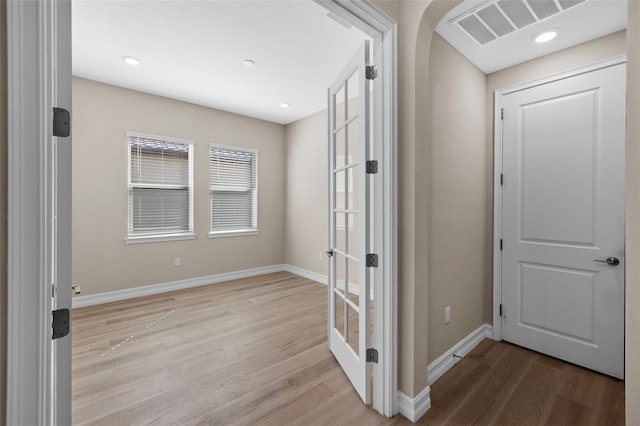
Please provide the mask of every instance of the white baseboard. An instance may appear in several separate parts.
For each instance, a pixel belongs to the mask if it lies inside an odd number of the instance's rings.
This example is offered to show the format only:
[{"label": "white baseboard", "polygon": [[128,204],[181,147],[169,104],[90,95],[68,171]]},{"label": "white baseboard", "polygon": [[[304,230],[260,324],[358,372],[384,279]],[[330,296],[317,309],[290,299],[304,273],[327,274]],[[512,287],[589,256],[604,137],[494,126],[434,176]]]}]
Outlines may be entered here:
[{"label": "white baseboard", "polygon": [[82,296],[77,296],[72,299],[72,307],[77,308],[145,296],[183,289],[207,285],[238,279],[246,278],[271,273],[285,271],[285,265],[280,264],[212,275],[170,282],[155,284],[108,292]]},{"label": "white baseboard", "polygon": [[[142,286],[126,289],[75,297],[72,300],[72,307],[77,308],[118,301],[183,289],[218,283],[238,279],[246,278],[271,273],[284,271],[327,285],[328,281],[328,276],[307,270],[294,266],[286,264],[278,264],[269,266],[199,277],[176,281]],[[350,293],[359,294],[359,287],[355,284],[350,284]],[[344,289],[344,283],[338,281],[338,288]]]},{"label": "white baseboard", "polygon": [[283,265],[285,271],[289,272],[294,274],[311,280],[326,285],[328,284],[328,276],[315,272],[304,269],[288,264]]},{"label": "white baseboard", "polygon": [[[328,284],[328,277],[329,276],[307,270],[292,265],[284,264],[284,270],[286,271],[317,282],[326,285]],[[349,283],[349,292],[356,295],[359,295],[359,284]],[[337,288],[344,291],[345,286],[343,280],[337,280]],[[373,289],[371,289],[371,294],[373,294]],[[371,298],[373,301],[373,296]]]},{"label": "white baseboard", "polygon": [[488,324],[484,324],[464,338],[432,363],[428,365],[427,370],[428,386],[414,398],[407,395],[400,391],[398,392],[400,413],[414,423],[427,412],[431,405],[430,394],[430,386],[460,360],[455,358],[453,354],[463,357],[473,350],[484,338],[492,338],[492,326]]},{"label": "white baseboard", "polygon": [[407,395],[400,391],[398,391],[400,414],[409,419],[410,421],[415,422],[423,416],[428,411],[431,406],[430,393],[430,387],[428,386],[414,398]]},{"label": "white baseboard", "polygon": [[484,338],[492,338],[492,326],[488,324],[484,324],[468,335],[432,363],[428,365],[427,372],[427,378],[429,387],[460,360],[454,356],[454,354],[458,356],[463,357],[476,347]]}]

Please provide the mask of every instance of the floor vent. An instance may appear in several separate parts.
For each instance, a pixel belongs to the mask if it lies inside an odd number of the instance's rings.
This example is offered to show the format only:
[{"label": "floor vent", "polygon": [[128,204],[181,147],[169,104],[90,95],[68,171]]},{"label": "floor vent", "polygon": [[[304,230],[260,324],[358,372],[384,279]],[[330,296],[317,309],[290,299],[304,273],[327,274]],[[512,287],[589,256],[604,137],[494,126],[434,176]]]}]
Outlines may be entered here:
[{"label": "floor vent", "polygon": [[536,22],[539,22],[587,0],[494,0],[453,19],[450,23],[477,44],[483,45]]}]

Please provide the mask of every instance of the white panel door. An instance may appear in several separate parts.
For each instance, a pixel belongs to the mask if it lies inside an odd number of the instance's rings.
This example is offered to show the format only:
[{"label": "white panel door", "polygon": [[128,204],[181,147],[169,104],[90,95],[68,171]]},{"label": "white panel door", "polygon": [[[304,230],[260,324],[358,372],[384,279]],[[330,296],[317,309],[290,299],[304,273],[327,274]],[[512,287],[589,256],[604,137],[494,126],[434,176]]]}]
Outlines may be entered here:
[{"label": "white panel door", "polygon": [[365,41],[329,90],[329,249],[328,321],[329,347],[364,402],[370,404],[370,370],[366,360],[370,331],[370,285],[366,262],[367,249],[369,245],[369,178],[366,172],[365,162],[369,157],[370,120],[369,115],[369,81],[365,77],[365,68],[369,60],[369,42]]},{"label": "white panel door", "polygon": [[624,378],[624,292],[625,94],[626,66],[621,64],[512,93],[503,97],[503,199],[502,338],[508,341],[619,378]]}]

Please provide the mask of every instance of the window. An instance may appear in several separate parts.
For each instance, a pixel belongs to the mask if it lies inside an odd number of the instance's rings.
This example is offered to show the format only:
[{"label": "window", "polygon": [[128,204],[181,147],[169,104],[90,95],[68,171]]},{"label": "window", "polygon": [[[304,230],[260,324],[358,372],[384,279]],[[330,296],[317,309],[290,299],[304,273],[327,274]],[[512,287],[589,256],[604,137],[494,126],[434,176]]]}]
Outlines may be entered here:
[{"label": "window", "polygon": [[128,236],[127,243],[194,238],[193,229],[193,146],[195,142],[181,139],[140,134],[128,132],[129,182],[129,193]]},{"label": "window", "polygon": [[257,234],[257,172],[258,150],[247,148],[232,147],[212,144],[210,148],[210,237]]}]

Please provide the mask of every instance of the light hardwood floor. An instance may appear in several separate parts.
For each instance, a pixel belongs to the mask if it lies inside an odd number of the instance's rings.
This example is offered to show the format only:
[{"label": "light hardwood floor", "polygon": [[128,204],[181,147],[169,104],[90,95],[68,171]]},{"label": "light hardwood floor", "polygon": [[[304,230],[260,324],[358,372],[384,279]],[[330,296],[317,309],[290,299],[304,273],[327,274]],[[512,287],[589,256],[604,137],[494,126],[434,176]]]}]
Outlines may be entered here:
[{"label": "light hardwood floor", "polygon": [[[285,272],[73,310],[73,424],[121,425],[166,424],[354,425],[411,424],[401,416],[388,420],[362,404],[326,345],[326,286]],[[624,417],[624,385],[612,379],[512,345],[486,340],[432,386],[432,408],[419,422],[429,424],[621,424]]]}]

